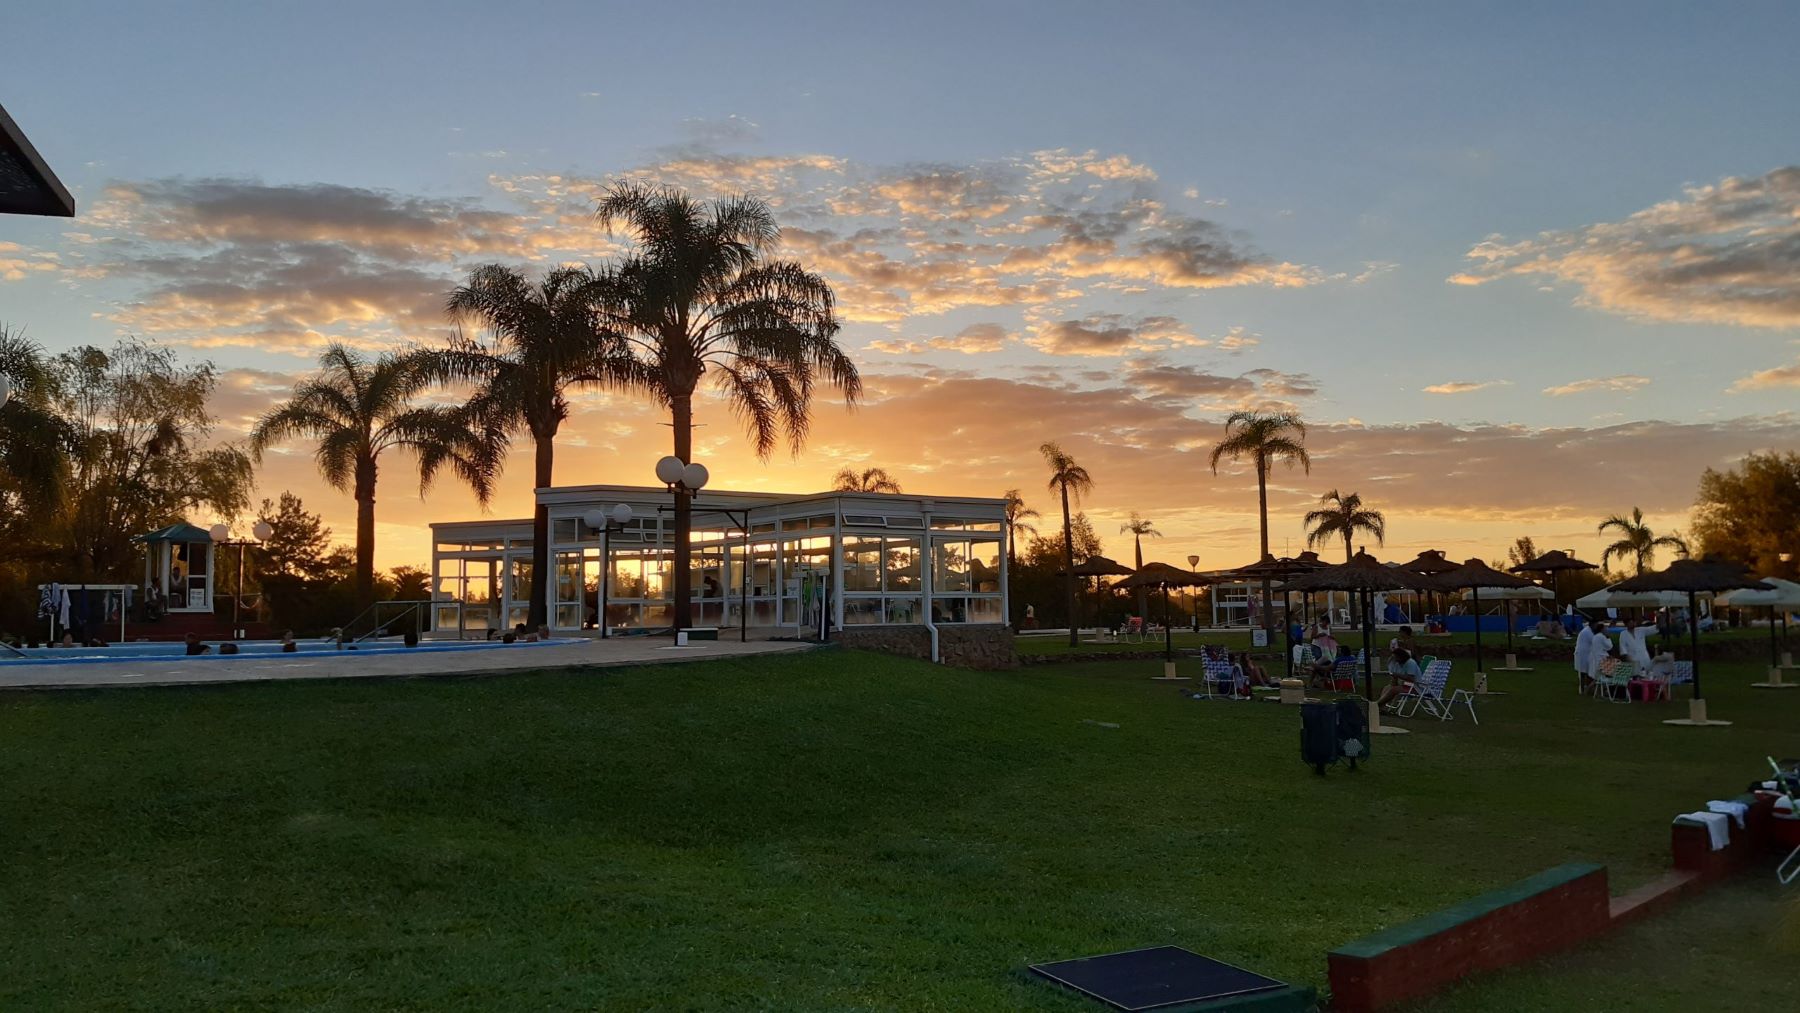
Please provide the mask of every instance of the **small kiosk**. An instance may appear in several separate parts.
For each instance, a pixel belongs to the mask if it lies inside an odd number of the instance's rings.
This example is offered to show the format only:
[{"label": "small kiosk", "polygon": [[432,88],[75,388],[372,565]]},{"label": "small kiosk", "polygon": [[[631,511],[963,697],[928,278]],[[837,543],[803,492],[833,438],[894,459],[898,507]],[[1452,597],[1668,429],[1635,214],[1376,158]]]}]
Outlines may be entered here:
[{"label": "small kiosk", "polygon": [[212,613],[213,607],[214,540],[208,531],[182,521],[159,530],[136,536],[133,540],[145,546],[144,588],[152,603],[158,599],[162,602],[161,610],[170,613]]}]

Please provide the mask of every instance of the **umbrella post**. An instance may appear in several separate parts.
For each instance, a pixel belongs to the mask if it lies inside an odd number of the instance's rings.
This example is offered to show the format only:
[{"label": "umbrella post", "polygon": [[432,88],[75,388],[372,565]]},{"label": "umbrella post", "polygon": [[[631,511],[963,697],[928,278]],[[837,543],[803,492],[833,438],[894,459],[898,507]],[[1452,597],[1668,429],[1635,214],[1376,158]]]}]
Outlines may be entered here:
[{"label": "umbrella post", "polygon": [[1165,632],[1165,651],[1162,675],[1153,677],[1153,681],[1189,681],[1189,677],[1178,675],[1172,652],[1172,631],[1168,589],[1168,584],[1165,582],[1160,584],[1164,606],[1163,613]]},{"label": "umbrella post", "polygon": [[1291,620],[1291,593],[1284,585],[1284,639],[1286,658],[1286,674],[1290,679],[1293,675],[1293,654],[1295,644],[1293,634],[1293,624]]},{"label": "umbrella post", "polygon": [[[1770,604],[1769,615],[1771,662],[1766,680],[1751,684],[1756,688],[1779,689],[1796,688],[1797,684],[1783,682],[1783,674],[1787,659],[1780,651],[1780,641],[1777,636],[1776,627],[1778,616],[1777,606]],[[1785,616],[1782,616],[1783,623],[1785,627]]]}]

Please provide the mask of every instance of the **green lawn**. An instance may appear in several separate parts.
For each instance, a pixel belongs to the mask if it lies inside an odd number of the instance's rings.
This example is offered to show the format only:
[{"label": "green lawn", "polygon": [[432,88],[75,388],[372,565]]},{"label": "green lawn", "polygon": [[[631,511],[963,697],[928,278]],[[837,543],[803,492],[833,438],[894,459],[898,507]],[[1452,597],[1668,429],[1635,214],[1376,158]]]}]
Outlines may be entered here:
[{"label": "green lawn", "polygon": [[[1711,708],[1735,728],[1695,730],[1660,725],[1676,708],[1607,705],[1574,698],[1559,671],[1494,680],[1520,692],[1488,702],[1483,724],[1410,722],[1416,733],[1379,739],[1370,768],[1317,778],[1297,760],[1297,713],[1265,703],[1194,702],[1147,678],[1156,662],[1070,664],[983,675],[855,652],[831,652],[683,666],[466,680],[295,684],[0,696],[0,1009],[441,1008],[1094,1009],[1016,974],[1023,963],[1172,941],[1300,983],[1323,984],[1326,949],[1568,859],[1608,861],[1620,892],[1665,868],[1669,817],[1741,787],[1768,754],[1800,755],[1800,697],[1747,690],[1755,665],[1711,668]],[[1612,965],[1577,955],[1553,973],[1538,968],[1469,985],[1433,1009],[1515,1010],[1531,996],[1596,996]],[[1730,934],[1664,944],[1695,957],[1654,971],[1691,989],[1713,951],[1775,928],[1771,876],[1746,888]],[[1720,1007],[1753,1009],[1790,980],[1791,960],[1718,980]]]}]

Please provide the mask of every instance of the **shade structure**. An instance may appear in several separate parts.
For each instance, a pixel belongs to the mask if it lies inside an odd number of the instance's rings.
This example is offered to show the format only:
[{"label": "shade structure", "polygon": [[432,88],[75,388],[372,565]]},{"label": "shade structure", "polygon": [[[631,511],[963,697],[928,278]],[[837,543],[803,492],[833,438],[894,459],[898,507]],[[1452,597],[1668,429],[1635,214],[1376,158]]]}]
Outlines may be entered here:
[{"label": "shade structure", "polygon": [[[1771,586],[1771,590],[1742,590],[1725,593],[1716,601],[1737,608],[1760,607],[1767,609],[1770,629],[1771,673],[1777,678],[1782,661],[1780,654],[1781,642],[1786,632],[1786,613],[1800,607],[1800,583],[1772,577],[1763,577],[1761,581]],[[1779,613],[1782,631],[1777,634],[1777,617]]]},{"label": "shade structure", "polygon": [[1298,575],[1315,571],[1327,565],[1317,559],[1316,553],[1308,560],[1284,557],[1279,558],[1266,553],[1260,561],[1231,571],[1233,575],[1240,578],[1282,582],[1280,588],[1283,597],[1285,673],[1290,677],[1293,673],[1293,625],[1291,617],[1291,590],[1285,582]]},{"label": "shade structure", "polygon": [[1701,667],[1698,651],[1698,628],[1697,595],[1704,593],[1717,593],[1742,590],[1774,591],[1774,586],[1761,581],[1740,564],[1710,556],[1703,559],[1679,559],[1664,570],[1639,575],[1613,586],[1620,591],[1672,591],[1685,593],[1688,599],[1691,661],[1694,679],[1693,699],[1702,700]]},{"label": "shade structure", "polygon": [[1583,609],[1634,608],[1673,608],[1688,604],[1686,593],[1676,591],[1641,591],[1635,592],[1618,590],[1618,585],[1614,584],[1590,593],[1576,600],[1576,607]]},{"label": "shade structure", "polygon": [[1448,560],[1442,550],[1423,550],[1413,560],[1400,564],[1401,568],[1417,573],[1432,574],[1452,572],[1458,569],[1458,564]]},{"label": "shade structure", "polygon": [[1552,550],[1516,566],[1509,568],[1511,573],[1541,573],[1549,576],[1554,600],[1555,594],[1559,589],[1559,572],[1575,570],[1589,570],[1600,569],[1597,565],[1580,560],[1564,550]]},{"label": "shade structure", "polygon": [[[1486,587],[1522,589],[1534,586],[1530,581],[1496,570],[1478,558],[1470,558],[1452,570],[1431,575],[1430,579],[1446,590],[1473,589],[1476,593],[1473,599],[1475,620],[1476,671],[1478,675],[1484,671],[1482,649],[1479,589]],[[1510,612],[1507,617],[1507,642],[1510,650],[1512,636]]]},{"label": "shade structure", "polygon": [[1534,584],[1517,588],[1483,587],[1464,590],[1462,596],[1465,600],[1512,601],[1547,601],[1554,597],[1550,590]]},{"label": "shade structure", "polygon": [[1105,556],[1097,555],[1089,557],[1076,565],[1070,571],[1059,570],[1057,576],[1072,574],[1079,577],[1129,576],[1135,572],[1131,567],[1123,565]]},{"label": "shade structure", "polygon": [[1117,582],[1116,588],[1160,587],[1162,591],[1165,637],[1165,663],[1172,663],[1172,626],[1167,588],[1176,587],[1205,586],[1214,582],[1212,578],[1162,562],[1151,562]]},{"label": "shade structure", "polygon": [[1293,578],[1285,584],[1286,589],[1297,591],[1342,591],[1362,593],[1361,618],[1365,666],[1365,694],[1373,700],[1373,667],[1372,618],[1369,614],[1370,592],[1408,590],[1430,590],[1442,586],[1429,577],[1386,564],[1360,550],[1347,563],[1328,566]]}]

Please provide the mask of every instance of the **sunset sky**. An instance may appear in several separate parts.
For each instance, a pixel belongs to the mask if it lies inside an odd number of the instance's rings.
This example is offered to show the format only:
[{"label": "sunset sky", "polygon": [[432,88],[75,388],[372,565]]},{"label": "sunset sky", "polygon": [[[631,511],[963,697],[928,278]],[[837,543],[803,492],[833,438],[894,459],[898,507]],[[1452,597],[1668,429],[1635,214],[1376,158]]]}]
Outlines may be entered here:
[{"label": "sunset sky", "polygon": [[[1269,5],[977,3],[881,5],[332,4],[72,4],[10,4],[0,14],[0,99],[77,198],[76,220],[0,219],[0,316],[54,351],[134,333],[213,360],[222,371],[219,438],[237,439],[334,338],[374,350],[442,337],[446,292],[475,263],[601,262],[621,249],[591,219],[593,193],[618,175],[768,198],[784,227],[784,251],[831,279],[868,397],[855,412],[824,401],[803,454],[757,461],[729,412],[704,404],[696,450],[721,488],[815,491],[841,466],[886,466],[910,492],[996,496],[1012,486],[1050,515],[1038,443],[1055,438],[1095,475],[1089,512],[1115,554],[1130,555],[1117,527],[1135,509],[1165,533],[1146,556],[1224,566],[1255,558],[1255,479],[1242,467],[1211,474],[1205,456],[1233,408],[1283,405],[1310,424],[1313,472],[1278,471],[1270,503],[1275,552],[1304,548],[1300,516],[1325,489],[1356,491],[1388,516],[1390,559],[1428,548],[1498,559],[1516,535],[1598,556],[1597,520],[1641,506],[1657,528],[1685,527],[1699,472],[1755,450],[1800,448],[1800,61],[1800,7],[1790,4]],[[647,402],[586,395],[558,445],[558,482],[646,484],[670,437]],[[428,560],[426,521],[480,517],[471,495],[444,479],[421,504],[407,460],[385,460],[377,554],[383,567]],[[348,540],[353,504],[318,480],[305,445],[266,460],[259,492],[296,491]],[[493,516],[530,512],[529,449],[509,468]]]}]

